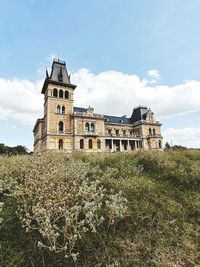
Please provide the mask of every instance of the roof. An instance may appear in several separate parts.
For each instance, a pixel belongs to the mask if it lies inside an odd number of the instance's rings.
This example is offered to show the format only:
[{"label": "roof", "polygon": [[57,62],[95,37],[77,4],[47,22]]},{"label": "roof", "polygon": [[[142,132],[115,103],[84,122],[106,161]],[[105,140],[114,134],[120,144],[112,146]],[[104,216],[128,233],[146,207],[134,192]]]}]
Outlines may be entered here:
[{"label": "roof", "polygon": [[41,93],[45,94],[48,84],[51,83],[58,85],[62,85],[66,86],[66,85],[74,89],[76,88],[76,86],[72,84],[71,85],[70,76],[68,73],[65,62],[58,59],[54,59],[52,65],[51,70],[51,74],[49,75],[47,70],[46,72],[46,78],[44,82],[43,88]]},{"label": "roof", "polygon": [[80,112],[81,113],[86,112],[86,108],[78,107],[74,107],[74,112]]},{"label": "roof", "polygon": [[132,124],[133,123],[137,121],[139,121],[145,119],[144,115],[148,112],[148,108],[145,106],[139,106],[135,108],[134,107],[131,117]]},{"label": "roof", "polygon": [[37,120],[34,126],[33,131],[34,133],[36,129],[39,124],[39,123],[43,123],[44,122],[44,118],[41,118],[37,119]]},{"label": "roof", "polygon": [[[139,106],[135,108],[134,107],[133,112],[130,118],[127,118],[123,116],[119,117],[120,116],[103,115],[99,115],[104,118],[105,122],[109,123],[124,124],[132,124],[139,121],[144,120],[145,120],[145,116],[148,111],[148,108],[145,106]],[[78,107],[74,107],[74,112],[83,113],[84,113],[88,110],[86,108]],[[96,115],[98,115],[97,113]]]},{"label": "roof", "polygon": [[54,58],[52,65],[50,77],[50,79],[56,81],[65,83],[70,84],[70,76],[69,76],[66,68],[66,64],[65,62],[58,59],[59,60],[55,60]]},{"label": "roof", "polygon": [[130,118],[118,117],[117,116],[103,115],[104,118],[106,122],[110,123],[114,123],[121,124],[119,123],[124,124],[131,124],[132,122]]}]

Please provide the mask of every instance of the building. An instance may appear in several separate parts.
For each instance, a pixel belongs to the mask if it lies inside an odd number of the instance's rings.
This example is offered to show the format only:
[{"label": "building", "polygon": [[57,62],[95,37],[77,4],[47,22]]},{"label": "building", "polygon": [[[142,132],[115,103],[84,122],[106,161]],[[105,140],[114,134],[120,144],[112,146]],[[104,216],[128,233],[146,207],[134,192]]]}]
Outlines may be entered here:
[{"label": "building", "polygon": [[145,106],[141,106],[134,108],[130,119],[125,116],[119,117],[99,114],[95,113],[93,108],[89,107],[88,108],[74,107],[73,102],[73,96],[76,85],[72,84],[66,68],[65,62],[58,60],[54,60],[52,64],[51,75],[46,70],[46,76],[41,93],[44,94],[44,117],[37,120],[33,130],[34,134],[34,152],[53,151],[62,151],[70,153],[74,151],[97,152],[103,152],[108,151],[112,152],[119,151],[131,151],[141,149],[149,150],[150,149],[162,149],[161,123],[154,119],[154,113]]}]

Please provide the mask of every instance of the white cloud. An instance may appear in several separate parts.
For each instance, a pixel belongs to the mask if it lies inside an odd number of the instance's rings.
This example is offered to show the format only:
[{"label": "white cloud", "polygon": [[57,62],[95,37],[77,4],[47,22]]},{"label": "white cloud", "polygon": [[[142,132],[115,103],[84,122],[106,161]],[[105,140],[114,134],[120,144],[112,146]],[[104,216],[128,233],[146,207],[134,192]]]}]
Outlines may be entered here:
[{"label": "white cloud", "polygon": [[23,124],[28,125],[33,125],[34,121],[37,117],[42,115],[43,99],[40,94],[41,89],[42,85],[42,81],[37,82],[33,83],[27,80],[20,80],[16,79],[8,80],[0,78],[0,118],[5,120],[12,119],[16,120]]},{"label": "white cloud", "polygon": [[[126,114],[130,117],[133,107],[140,105],[146,105],[154,111],[156,116],[162,121],[162,117],[175,116],[195,111],[200,110],[200,81],[186,81],[175,86],[146,84],[136,74],[129,75],[114,71],[103,72],[98,74],[95,74],[86,69],[81,69],[77,72],[72,74],[72,82],[77,85],[75,92],[75,105],[85,107],[90,105],[95,108],[95,112],[113,115],[122,115]],[[20,123],[33,126],[37,118],[43,116],[43,96],[41,92],[43,81],[33,83],[27,80],[20,80],[16,79],[8,80],[0,77],[0,119],[8,120],[12,118]],[[198,147],[200,138],[200,128],[186,128],[182,129],[168,129],[163,134],[166,141],[172,140],[174,144],[179,144]]]},{"label": "white cloud", "polygon": [[148,71],[148,75],[149,77],[158,81],[160,78],[160,74],[158,70],[157,69],[153,69]]},{"label": "white cloud", "polygon": [[72,82],[78,85],[75,91],[75,104],[79,106],[86,106],[90,105],[94,107],[96,111],[101,113],[121,115],[121,114],[128,113],[127,115],[131,115],[132,108],[139,105],[147,105],[154,111],[157,116],[162,117],[168,117],[180,115],[195,111],[200,110],[200,81],[186,81],[181,84],[172,87],[165,85],[150,85],[146,83],[137,76],[133,74],[129,75],[113,71],[104,72],[97,74],[95,74],[86,69],[81,69],[76,73],[72,74]]},{"label": "white cloud", "polygon": [[164,131],[163,134],[164,138],[164,142],[168,142],[173,145],[180,145],[189,147],[193,147],[200,148],[200,127],[185,127],[187,128],[182,128],[178,129],[174,128],[170,128]]}]

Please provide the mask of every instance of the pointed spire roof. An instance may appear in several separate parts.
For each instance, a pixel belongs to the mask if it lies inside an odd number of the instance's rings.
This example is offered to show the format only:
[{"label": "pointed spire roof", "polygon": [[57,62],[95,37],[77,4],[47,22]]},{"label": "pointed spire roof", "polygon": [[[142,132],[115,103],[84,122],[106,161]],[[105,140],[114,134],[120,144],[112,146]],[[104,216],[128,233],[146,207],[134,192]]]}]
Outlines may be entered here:
[{"label": "pointed spire roof", "polygon": [[67,72],[66,64],[65,62],[58,59],[54,59],[52,65],[51,69],[51,73],[49,77],[48,71],[46,71],[46,77],[42,90],[43,95],[46,92],[47,86],[50,82],[51,83],[59,85],[63,85],[68,86],[74,89],[76,88],[76,86],[72,84],[71,85],[70,79],[70,75],[68,75],[68,70]]},{"label": "pointed spire roof", "polygon": [[46,71],[46,79],[49,79],[49,76],[47,68]]}]

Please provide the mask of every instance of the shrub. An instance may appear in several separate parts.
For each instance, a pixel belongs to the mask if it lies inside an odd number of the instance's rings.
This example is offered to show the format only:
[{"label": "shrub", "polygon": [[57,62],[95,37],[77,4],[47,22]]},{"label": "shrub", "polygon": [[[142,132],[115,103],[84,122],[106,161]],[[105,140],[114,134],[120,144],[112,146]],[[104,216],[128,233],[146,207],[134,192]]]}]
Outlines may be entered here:
[{"label": "shrub", "polygon": [[129,154],[93,154],[87,155],[79,153],[68,156],[62,154],[50,153],[42,155],[30,156],[2,157],[0,161],[0,183],[1,187],[0,202],[4,202],[0,211],[1,225],[0,237],[1,241],[0,254],[0,265],[4,267],[41,266],[84,266],[143,266],[189,266],[193,267],[198,266],[198,242],[200,197],[199,192],[199,169],[200,155],[199,151],[187,151],[182,152],[176,151],[168,151],[161,153],[146,152]]}]

